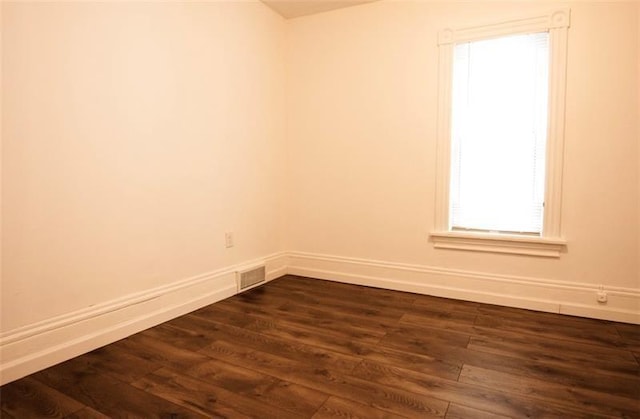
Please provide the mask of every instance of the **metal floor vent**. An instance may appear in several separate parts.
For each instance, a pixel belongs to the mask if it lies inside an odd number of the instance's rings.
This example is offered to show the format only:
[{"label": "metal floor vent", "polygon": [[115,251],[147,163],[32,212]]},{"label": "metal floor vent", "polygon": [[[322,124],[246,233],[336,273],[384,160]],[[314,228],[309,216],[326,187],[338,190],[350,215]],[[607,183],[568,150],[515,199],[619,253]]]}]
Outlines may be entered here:
[{"label": "metal floor vent", "polygon": [[255,267],[245,270],[237,272],[237,280],[238,292],[243,291],[249,289],[266,282],[266,270],[264,265]]}]

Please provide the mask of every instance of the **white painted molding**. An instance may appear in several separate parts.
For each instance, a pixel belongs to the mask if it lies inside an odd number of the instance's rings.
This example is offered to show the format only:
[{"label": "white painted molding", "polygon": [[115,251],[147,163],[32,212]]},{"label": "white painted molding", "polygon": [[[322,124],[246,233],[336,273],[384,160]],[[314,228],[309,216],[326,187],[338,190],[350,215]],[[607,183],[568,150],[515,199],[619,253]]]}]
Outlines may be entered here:
[{"label": "white painted molding", "polygon": [[513,19],[496,23],[492,23],[463,28],[447,28],[440,31],[438,38],[438,44],[443,45],[459,43],[510,35],[531,33],[544,31],[552,29],[567,29],[570,25],[570,9],[566,8],[546,13],[526,17],[518,19]]},{"label": "white painted molding", "polygon": [[287,273],[287,253],[281,252],[261,258],[228,267],[127,296],[5,332],[0,337],[0,385],[4,384],[118,340],[236,294],[235,272],[244,266],[264,263],[267,268],[267,281],[269,281]]},{"label": "white painted molding", "polygon": [[487,252],[513,254],[558,258],[562,252],[566,249],[567,242],[562,239],[556,239],[539,237],[508,235],[503,234],[497,235],[493,235],[452,231],[453,232],[432,232],[430,236],[436,248]]},{"label": "white painted molding", "polygon": [[562,185],[564,154],[565,100],[568,33],[570,23],[570,9],[566,8],[522,18],[464,28],[445,28],[438,33],[439,58],[436,170],[435,205],[435,231],[432,235],[435,248],[444,249],[455,249],[520,254],[548,257],[559,257],[564,249],[556,249],[538,240],[538,245],[524,246],[512,240],[503,240],[499,245],[486,235],[478,236],[464,240],[457,236],[445,236],[440,232],[450,232],[449,207],[451,110],[453,51],[456,43],[474,41],[502,36],[548,31],[550,43],[549,95],[545,190],[544,221],[542,237],[546,239],[557,240],[563,237],[561,228]]},{"label": "white painted molding", "polygon": [[605,287],[608,297],[607,305],[597,305],[595,296],[600,287],[591,284],[459,270],[421,265],[298,252],[282,252],[169,284],[20,328],[4,333],[0,340],[0,384],[4,384],[118,340],[236,294],[235,272],[243,267],[266,263],[268,281],[288,274],[463,300],[594,318],[640,324],[640,289]]},{"label": "white painted molding", "polygon": [[435,164],[436,170],[435,205],[435,225],[437,230],[441,231],[445,231],[449,230],[449,204],[450,198],[449,194],[450,180],[451,144],[450,138],[451,134],[451,112],[453,75],[452,71],[453,63],[453,44],[448,44],[439,46],[438,92],[437,123],[437,141],[436,160]]},{"label": "white painted molding", "polygon": [[455,299],[549,312],[630,323],[640,324],[640,289],[616,287],[605,287],[608,297],[608,303],[602,306],[596,302],[596,294],[600,287],[592,284],[560,281],[538,278],[494,274],[410,264],[298,252],[291,252],[289,256],[288,273],[315,278]]},{"label": "white painted molding", "polygon": [[[543,235],[551,237],[561,237],[562,184],[564,160],[565,126],[565,107],[567,67],[568,39],[569,11],[558,11],[549,19],[558,25],[550,27],[549,48],[550,54],[549,85],[548,121],[546,155],[546,163],[547,167],[546,174]],[[563,21],[567,25],[562,25]]]}]

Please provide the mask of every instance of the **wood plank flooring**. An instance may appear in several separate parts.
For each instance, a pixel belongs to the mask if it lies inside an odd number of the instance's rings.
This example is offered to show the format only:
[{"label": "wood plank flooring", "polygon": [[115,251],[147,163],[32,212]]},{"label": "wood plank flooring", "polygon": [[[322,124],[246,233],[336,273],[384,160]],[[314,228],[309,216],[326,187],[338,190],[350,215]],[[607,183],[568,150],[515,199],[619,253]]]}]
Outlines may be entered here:
[{"label": "wood plank flooring", "polygon": [[62,417],[73,418],[138,417],[289,418],[519,418],[529,417],[590,418],[609,417],[640,418],[640,326],[557,315],[411,294],[291,276],[286,276],[253,290],[209,306],[12,383],[0,388],[2,418]]}]

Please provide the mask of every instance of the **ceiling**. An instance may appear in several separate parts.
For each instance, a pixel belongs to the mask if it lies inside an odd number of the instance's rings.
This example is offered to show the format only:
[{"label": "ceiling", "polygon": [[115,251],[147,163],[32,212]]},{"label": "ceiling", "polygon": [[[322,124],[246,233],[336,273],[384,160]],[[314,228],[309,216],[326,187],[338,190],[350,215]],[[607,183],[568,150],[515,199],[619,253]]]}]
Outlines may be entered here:
[{"label": "ceiling", "polygon": [[341,8],[348,7],[365,3],[369,3],[378,0],[261,0],[262,2],[281,15],[286,18],[291,18],[318,13]]}]

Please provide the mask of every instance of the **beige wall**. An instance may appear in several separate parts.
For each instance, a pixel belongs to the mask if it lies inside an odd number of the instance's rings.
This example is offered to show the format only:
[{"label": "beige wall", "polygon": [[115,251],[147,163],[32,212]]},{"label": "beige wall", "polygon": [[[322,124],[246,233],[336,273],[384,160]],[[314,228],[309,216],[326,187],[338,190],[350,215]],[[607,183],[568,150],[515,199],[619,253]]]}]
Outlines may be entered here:
[{"label": "beige wall", "polygon": [[[459,298],[640,323],[640,113],[640,4],[629,2],[573,2],[569,46],[563,222],[569,253],[553,259],[434,249],[427,236],[434,224],[438,30],[448,26],[466,26],[520,16],[566,4],[550,2],[448,2],[389,0],[286,21],[257,1],[201,2],[1,2],[1,236],[0,383],[7,382],[235,293],[234,270],[251,260],[266,260],[271,278],[287,272]],[[594,292],[601,283],[609,292],[609,306],[598,306]],[[236,247],[224,249],[224,232],[234,231]]]},{"label": "beige wall", "polygon": [[[293,20],[287,23],[259,2],[163,3],[2,3],[2,324],[3,332],[283,250],[324,254],[475,272],[640,289],[638,261],[640,253],[638,112],[639,6],[632,3],[571,3],[563,226],[570,250],[558,260],[434,249],[428,238],[434,216],[437,31],[446,26],[462,26],[525,14],[554,4],[384,1]],[[236,247],[224,249],[224,231],[235,232]]]},{"label": "beige wall", "polygon": [[445,27],[462,27],[526,15],[530,11],[548,11],[566,3],[384,1],[290,21],[289,29],[288,80],[288,138],[290,151],[288,250],[460,270],[611,287],[640,288],[639,260],[638,97],[638,16],[635,3],[578,2],[570,4],[572,15],[569,44],[563,215],[562,226],[569,250],[559,259],[551,259],[434,249],[427,236],[434,225],[434,207],[437,83],[437,31]]},{"label": "beige wall", "polygon": [[[285,20],[256,0],[252,2],[163,3],[159,2],[19,2],[2,4],[3,227],[2,332],[282,250],[281,224],[283,196]],[[224,231],[234,231],[236,247],[225,250]]]},{"label": "beige wall", "polygon": [[[0,97],[0,304],[1,302],[1,297],[3,293],[3,279],[2,281],[3,259],[2,245],[3,239],[2,231],[3,217],[2,192],[3,188],[2,174],[3,171],[2,166],[3,156],[2,152],[3,146],[2,133],[3,131],[2,126],[3,116],[1,94]],[[2,14],[3,8],[1,3],[0,6],[0,92],[3,92],[3,83],[2,70],[3,66],[1,56],[2,58],[2,32],[3,34],[2,25],[3,20],[2,18],[3,12]],[[2,321],[0,318],[0,330],[2,330]]]}]

